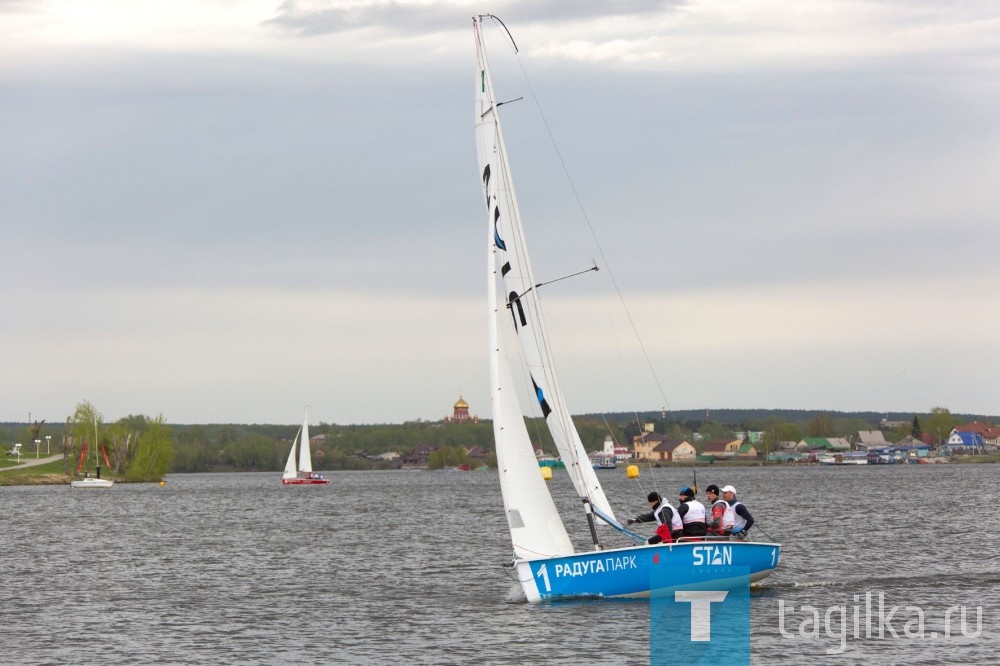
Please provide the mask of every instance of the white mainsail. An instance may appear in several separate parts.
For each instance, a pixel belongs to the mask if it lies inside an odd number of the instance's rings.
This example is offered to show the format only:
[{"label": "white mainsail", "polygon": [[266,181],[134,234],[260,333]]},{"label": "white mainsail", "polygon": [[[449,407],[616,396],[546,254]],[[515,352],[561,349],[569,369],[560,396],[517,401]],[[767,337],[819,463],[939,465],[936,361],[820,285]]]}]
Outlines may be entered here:
[{"label": "white mainsail", "polygon": [[[596,511],[614,521],[614,514],[589,460],[566,405],[556,377],[538,292],[527,249],[526,240],[511,176],[493,86],[481,31],[481,17],[474,20],[478,66],[476,77],[476,137],[482,188],[488,211],[492,252],[498,254],[492,261],[499,271],[505,296],[505,312],[495,318],[516,333],[517,347],[530,379],[539,407],[579,497],[587,498]],[[497,415],[494,411],[495,431]]]},{"label": "white mainsail", "polygon": [[304,419],[301,431],[301,436],[299,448],[298,471],[302,473],[308,473],[313,471],[311,462],[310,443],[308,421],[308,409],[305,409]]}]

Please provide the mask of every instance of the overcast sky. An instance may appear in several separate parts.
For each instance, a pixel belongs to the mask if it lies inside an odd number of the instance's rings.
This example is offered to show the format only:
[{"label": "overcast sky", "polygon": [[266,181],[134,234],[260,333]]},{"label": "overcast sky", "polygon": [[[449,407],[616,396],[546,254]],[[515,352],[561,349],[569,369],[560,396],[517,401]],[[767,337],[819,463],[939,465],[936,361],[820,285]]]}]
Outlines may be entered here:
[{"label": "overcast sky", "polygon": [[413,2],[228,0],[0,0],[0,421],[61,420],[87,399],[111,422],[128,414],[163,415],[169,423],[296,423],[308,404],[313,422],[370,423],[442,418],[461,394],[478,416],[489,417],[485,295],[486,220],[479,188],[473,129],[474,53],[470,16],[488,10],[504,19],[520,49],[519,63],[498,29],[488,28],[498,96],[525,100],[504,106],[505,129],[538,279],[548,279],[598,264],[603,270],[544,288],[568,405],[573,413],[710,407],[928,411],[1000,414],[1000,6],[995,2],[778,0]]}]

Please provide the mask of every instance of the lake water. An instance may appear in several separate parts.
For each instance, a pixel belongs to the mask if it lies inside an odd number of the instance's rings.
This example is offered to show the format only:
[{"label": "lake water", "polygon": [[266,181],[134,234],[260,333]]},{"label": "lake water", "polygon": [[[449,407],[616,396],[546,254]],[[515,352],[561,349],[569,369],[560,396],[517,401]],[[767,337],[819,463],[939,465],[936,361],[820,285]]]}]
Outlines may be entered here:
[{"label": "lake water", "polygon": [[[649,664],[648,601],[586,601],[528,605],[502,565],[509,557],[510,545],[495,472],[333,472],[326,487],[281,487],[279,474],[171,475],[166,486],[118,484],[108,491],[83,491],[62,487],[0,487],[0,564],[0,661],[6,664],[282,664]],[[997,465],[924,465],[916,466],[699,469],[698,484],[734,484],[764,531],[784,544],[780,569],[751,594],[752,664],[799,664],[813,659],[831,663],[923,664],[1000,663],[1000,490]],[[670,497],[691,481],[691,470],[644,469],[639,480],[628,480],[623,468],[599,472],[617,512],[626,517],[647,509],[643,496],[654,487]],[[562,470],[550,482],[570,529],[586,546],[587,528]],[[950,606],[967,607],[966,634],[976,634],[976,606],[983,610],[979,636],[961,635],[958,611],[952,611],[950,639],[942,636],[945,613]],[[878,638],[877,603],[881,592],[884,608],[899,607],[888,621],[900,638]],[[924,638],[904,637],[904,625],[917,617],[916,607],[925,614]],[[872,638],[865,638],[866,598],[874,602]],[[801,606],[814,606],[820,614],[819,638],[812,637],[812,613]],[[840,606],[846,611],[847,638],[841,637]],[[859,608],[860,635],[854,639],[854,608]]]}]

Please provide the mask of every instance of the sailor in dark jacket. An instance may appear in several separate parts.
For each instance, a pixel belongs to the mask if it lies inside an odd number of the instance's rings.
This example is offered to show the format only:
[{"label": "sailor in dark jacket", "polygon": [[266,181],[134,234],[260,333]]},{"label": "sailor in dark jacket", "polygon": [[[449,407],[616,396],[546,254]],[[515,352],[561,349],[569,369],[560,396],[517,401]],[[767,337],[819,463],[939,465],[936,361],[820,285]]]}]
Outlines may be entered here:
[{"label": "sailor in dark jacket", "polygon": [[728,503],[733,510],[735,515],[734,526],[731,533],[741,539],[745,539],[747,531],[754,525],[754,519],[744,504],[736,498],[736,490],[732,485],[728,485],[722,488],[723,499]]},{"label": "sailor in dark jacket", "polygon": [[680,490],[679,497],[680,504],[677,511],[681,518],[683,525],[683,537],[704,537],[707,532],[706,511],[704,505],[694,499],[695,491],[689,487]]},{"label": "sailor in dark jacket", "polygon": [[656,534],[647,540],[647,544],[654,544],[663,542],[670,543],[679,539],[682,533],[682,523],[680,517],[672,506],[656,492],[652,492],[646,497],[652,511],[640,515],[627,521],[628,526],[635,523],[656,521],[657,525]]}]

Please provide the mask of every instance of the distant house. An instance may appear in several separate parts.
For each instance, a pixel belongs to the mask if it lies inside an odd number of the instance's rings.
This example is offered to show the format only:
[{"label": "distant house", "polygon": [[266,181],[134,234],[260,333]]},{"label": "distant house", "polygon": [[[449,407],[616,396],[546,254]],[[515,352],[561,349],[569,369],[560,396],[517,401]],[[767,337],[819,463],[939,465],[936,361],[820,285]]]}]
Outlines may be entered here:
[{"label": "distant house", "polygon": [[718,457],[733,457],[738,453],[739,449],[742,444],[742,440],[738,439],[720,439],[710,441],[705,444],[702,449],[702,454]]},{"label": "distant house", "polygon": [[931,450],[931,446],[920,439],[916,438],[911,435],[904,438],[894,444],[888,451],[893,457],[902,459],[911,458],[921,458],[928,457]]},{"label": "distant house", "polygon": [[890,445],[885,439],[882,431],[878,430],[867,430],[865,431],[858,431],[856,435],[856,441],[854,445],[854,450],[866,450],[874,448],[882,448]]},{"label": "distant house", "polygon": [[653,460],[653,450],[667,439],[665,436],[650,432],[644,432],[641,434],[632,437],[632,444],[633,458],[636,460]]},{"label": "distant house", "polygon": [[697,451],[694,446],[685,440],[669,439],[665,438],[653,451],[650,460],[658,462],[677,462],[694,461],[697,457]]},{"label": "distant house", "polygon": [[380,460],[385,461],[392,461],[396,460],[400,458],[400,454],[398,452],[390,451],[381,454],[375,457]]},{"label": "distant house", "polygon": [[428,466],[430,453],[436,449],[425,443],[421,443],[414,447],[414,449],[402,457],[402,464],[409,466]]},{"label": "distant house", "polygon": [[327,434],[317,434],[309,438],[309,444],[312,458],[322,458],[326,455],[325,450],[327,442]]},{"label": "distant house", "polygon": [[545,464],[550,467],[552,463],[561,462],[556,456],[551,455],[544,453],[544,452],[539,444],[533,444],[533,448],[536,459],[540,465]]},{"label": "distant house", "polygon": [[990,424],[984,424],[974,420],[973,422],[956,426],[952,430],[950,434],[954,434],[958,432],[974,433],[980,435],[984,444],[996,445],[1000,445],[1000,426],[994,426]]},{"label": "distant house", "polygon": [[954,451],[958,450],[972,452],[982,451],[984,444],[983,434],[973,432],[964,432],[953,430],[951,434],[942,446],[945,448]]},{"label": "distant house", "polygon": [[617,443],[609,433],[605,439],[602,453],[605,458],[613,459],[615,463],[623,463],[629,460],[631,454],[628,447]]},{"label": "distant house", "polygon": [[748,442],[743,442],[735,455],[740,458],[754,459],[758,457],[757,449],[754,445]]},{"label": "distant house", "polygon": [[485,462],[488,456],[487,451],[480,446],[475,445],[471,447],[463,447],[466,453],[471,460],[475,462]]},{"label": "distant house", "polygon": [[735,437],[742,441],[745,435],[749,436],[749,443],[755,445],[761,444],[765,433],[762,431],[744,431],[742,432],[733,433]]},{"label": "distant house", "polygon": [[829,438],[807,437],[801,440],[796,448],[800,450],[809,451],[849,451],[850,445],[844,438]]}]

